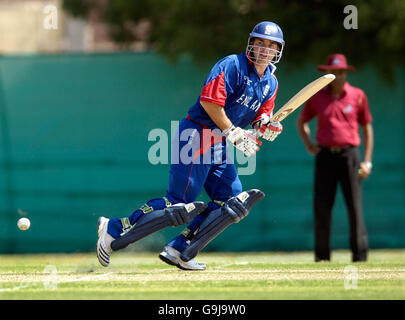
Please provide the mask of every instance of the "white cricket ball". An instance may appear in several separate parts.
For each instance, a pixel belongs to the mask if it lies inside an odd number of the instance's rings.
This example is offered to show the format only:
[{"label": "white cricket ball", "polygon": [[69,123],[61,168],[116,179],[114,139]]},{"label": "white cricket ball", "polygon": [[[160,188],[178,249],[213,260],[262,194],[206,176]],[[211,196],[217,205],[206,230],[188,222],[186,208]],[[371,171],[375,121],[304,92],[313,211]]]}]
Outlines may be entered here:
[{"label": "white cricket ball", "polygon": [[31,224],[29,219],[24,217],[18,220],[17,225],[20,230],[26,230],[30,228],[30,224]]}]

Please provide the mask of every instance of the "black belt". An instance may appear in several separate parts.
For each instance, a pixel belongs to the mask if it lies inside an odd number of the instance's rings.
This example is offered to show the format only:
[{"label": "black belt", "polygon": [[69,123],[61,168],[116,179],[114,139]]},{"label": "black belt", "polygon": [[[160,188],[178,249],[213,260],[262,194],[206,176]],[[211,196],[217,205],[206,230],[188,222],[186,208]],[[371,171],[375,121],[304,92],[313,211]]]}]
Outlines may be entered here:
[{"label": "black belt", "polygon": [[356,146],[351,145],[345,146],[321,146],[323,145],[319,146],[323,149],[328,150],[330,153],[335,154],[339,154],[345,151],[355,147]]}]

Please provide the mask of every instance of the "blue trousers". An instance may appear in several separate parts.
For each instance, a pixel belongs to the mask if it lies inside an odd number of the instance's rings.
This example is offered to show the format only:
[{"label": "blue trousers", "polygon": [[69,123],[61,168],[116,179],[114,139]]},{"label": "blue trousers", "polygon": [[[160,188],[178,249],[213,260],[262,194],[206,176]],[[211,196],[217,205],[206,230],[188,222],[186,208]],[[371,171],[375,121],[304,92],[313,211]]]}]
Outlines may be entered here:
[{"label": "blue trousers", "polygon": [[[235,166],[227,155],[226,148],[226,142],[223,136],[185,117],[181,122],[171,144],[171,163],[168,187],[165,197],[150,200],[146,204],[126,218],[112,218],[109,223],[108,232],[115,238],[119,237],[125,229],[129,228],[144,214],[152,210],[161,210],[169,204],[194,202],[204,188],[211,200],[206,211],[195,218],[186,229],[193,233],[208,214],[230,198],[242,192],[242,185],[238,176]],[[185,240],[180,236],[168,243],[178,249],[183,249]]]},{"label": "blue trousers", "polygon": [[242,186],[233,163],[227,161],[226,144],[224,137],[186,118],[180,122],[179,127],[175,137],[172,142],[172,158],[170,170],[169,183],[166,197],[171,201],[188,203],[196,200],[198,196],[204,188],[210,198],[213,200],[225,201],[242,191]]}]

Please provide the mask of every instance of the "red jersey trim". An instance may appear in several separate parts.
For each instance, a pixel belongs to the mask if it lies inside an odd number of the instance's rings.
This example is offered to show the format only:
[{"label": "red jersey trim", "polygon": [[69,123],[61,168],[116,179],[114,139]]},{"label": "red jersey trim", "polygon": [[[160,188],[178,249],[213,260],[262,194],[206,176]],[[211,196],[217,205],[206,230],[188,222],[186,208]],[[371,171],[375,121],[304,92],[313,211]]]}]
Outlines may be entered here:
[{"label": "red jersey trim", "polygon": [[225,106],[225,102],[227,97],[227,95],[225,87],[224,71],[215,78],[206,84],[202,89],[200,99],[202,101],[211,102],[217,104],[221,106]]}]

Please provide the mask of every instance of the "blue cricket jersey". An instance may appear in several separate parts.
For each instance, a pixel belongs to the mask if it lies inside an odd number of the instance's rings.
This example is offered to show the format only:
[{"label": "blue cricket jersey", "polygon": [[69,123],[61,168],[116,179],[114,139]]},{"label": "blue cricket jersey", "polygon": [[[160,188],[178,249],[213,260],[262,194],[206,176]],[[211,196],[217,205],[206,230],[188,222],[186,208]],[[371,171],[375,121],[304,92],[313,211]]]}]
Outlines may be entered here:
[{"label": "blue cricket jersey", "polygon": [[274,103],[278,87],[278,82],[274,74],[276,67],[270,64],[260,79],[254,66],[246,57],[245,53],[237,54],[227,56],[216,63],[209,74],[205,82],[200,95],[195,103],[188,112],[189,118],[211,129],[218,128],[201,105],[200,101],[205,101],[214,103],[223,106],[228,117],[234,126],[244,128],[248,125],[259,119],[262,113],[266,113],[270,116],[274,108]]}]

